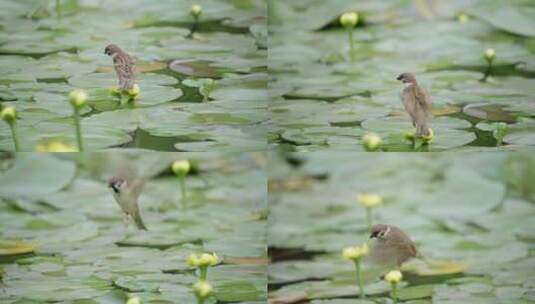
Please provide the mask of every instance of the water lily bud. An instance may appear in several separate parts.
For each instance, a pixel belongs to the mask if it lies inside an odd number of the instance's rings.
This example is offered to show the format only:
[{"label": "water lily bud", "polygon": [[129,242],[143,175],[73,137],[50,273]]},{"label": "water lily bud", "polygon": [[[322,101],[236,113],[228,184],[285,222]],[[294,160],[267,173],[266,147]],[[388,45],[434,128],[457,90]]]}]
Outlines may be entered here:
[{"label": "water lily bud", "polygon": [[359,17],[357,13],[355,12],[349,12],[342,14],[339,19],[340,24],[344,27],[347,28],[351,28],[355,27],[358,21]]},{"label": "water lily bud", "polygon": [[187,259],[187,264],[191,267],[198,267],[200,265],[200,261],[199,257],[195,254],[190,254],[188,258]]},{"label": "water lily bud", "polygon": [[362,139],[364,146],[364,148],[368,151],[375,151],[380,147],[382,140],[380,136],[374,133],[369,133],[365,135],[364,135]]},{"label": "water lily bud", "polygon": [[202,299],[204,299],[210,295],[213,291],[213,289],[211,285],[207,282],[203,280],[197,282],[193,285],[193,289],[196,296]]},{"label": "water lily bud", "polygon": [[7,106],[1,111],[0,115],[3,120],[7,123],[11,125],[15,123],[16,119],[16,111],[14,107],[12,106]]},{"label": "water lily bud", "polygon": [[196,5],[192,5],[190,12],[192,16],[197,17],[199,17],[202,13],[202,7],[200,5],[194,4]]},{"label": "water lily bud", "polygon": [[385,279],[388,282],[392,284],[396,284],[400,282],[402,279],[402,274],[401,272],[397,270],[393,270],[386,274]]},{"label": "water lily bud", "polygon": [[469,16],[463,13],[460,13],[457,18],[459,23],[463,24],[464,23],[468,22],[469,20]]},{"label": "water lily bud", "polygon": [[343,249],[342,254],[343,258],[347,260],[351,260],[355,261],[368,254],[369,250],[368,245],[364,244],[361,246],[347,247]]},{"label": "water lily bud", "polygon": [[383,198],[381,195],[375,194],[371,194],[363,193],[357,195],[357,200],[359,204],[366,208],[373,208],[382,204],[383,202]]},{"label": "water lily bud", "polygon": [[434,134],[433,130],[431,128],[427,129],[429,130],[429,134],[428,135],[424,135],[420,138],[422,138],[424,143],[428,143],[432,141],[433,140]]},{"label": "water lily bud", "polygon": [[127,91],[128,94],[132,97],[137,97],[135,96],[139,95],[140,91],[140,86],[139,88],[138,84],[134,84],[132,88]]},{"label": "water lily bud", "polygon": [[190,162],[187,160],[178,160],[172,163],[172,170],[175,174],[180,176],[184,176],[189,173],[189,172],[191,168]]},{"label": "water lily bud", "polygon": [[127,304],[140,304],[142,303],[140,298],[138,297],[132,297],[131,299],[130,297],[126,303]]},{"label": "water lily bud", "polygon": [[492,62],[496,56],[496,53],[494,49],[490,48],[485,51],[485,59],[490,62]]},{"label": "water lily bud", "polygon": [[200,258],[199,261],[199,265],[202,266],[212,266],[216,265],[219,261],[219,260],[218,256],[214,253],[211,254],[207,253],[203,253]]},{"label": "water lily bud", "polygon": [[78,109],[82,108],[86,103],[88,95],[87,94],[84,90],[79,89],[75,89],[69,93],[69,100],[72,106]]}]

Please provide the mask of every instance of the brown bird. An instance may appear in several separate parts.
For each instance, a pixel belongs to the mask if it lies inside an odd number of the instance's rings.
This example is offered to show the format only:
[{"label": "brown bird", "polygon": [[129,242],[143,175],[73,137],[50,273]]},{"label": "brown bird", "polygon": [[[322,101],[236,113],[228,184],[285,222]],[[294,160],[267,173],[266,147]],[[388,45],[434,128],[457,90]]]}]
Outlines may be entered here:
[{"label": "brown bird", "polygon": [[145,183],[141,180],[130,182],[125,179],[118,177],[113,177],[108,180],[108,185],[113,191],[113,195],[117,203],[118,203],[124,214],[124,220],[127,226],[128,224],[128,218],[131,217],[136,225],[137,228],[141,230],[148,230],[145,225],[142,219],[139,208],[138,200]]},{"label": "brown bird", "polygon": [[402,103],[410,116],[414,127],[416,127],[416,136],[421,137],[430,136],[431,132],[429,126],[431,116],[431,109],[432,105],[430,96],[427,93],[421,86],[419,86],[414,75],[410,73],[401,73],[396,79],[401,81],[406,85],[400,95]]},{"label": "brown bird", "polygon": [[116,72],[117,76],[119,80],[119,89],[124,90],[128,90],[132,89],[135,83],[134,66],[135,60],[115,44],[109,44],[105,49],[105,54],[113,58],[114,68]]},{"label": "brown bird", "polygon": [[371,257],[372,261],[380,264],[391,265],[395,265],[399,268],[403,263],[412,258],[416,257],[420,257],[415,245],[408,235],[399,228],[395,226],[383,224],[375,224],[371,230],[370,239],[374,238],[377,240],[371,244]]}]

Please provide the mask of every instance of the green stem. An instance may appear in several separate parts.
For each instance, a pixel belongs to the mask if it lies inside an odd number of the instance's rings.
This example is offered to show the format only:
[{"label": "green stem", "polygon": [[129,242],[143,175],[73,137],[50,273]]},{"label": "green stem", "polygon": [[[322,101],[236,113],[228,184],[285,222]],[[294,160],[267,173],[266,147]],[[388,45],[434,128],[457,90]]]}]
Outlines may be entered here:
[{"label": "green stem", "polygon": [[76,132],[77,141],[78,149],[79,152],[83,152],[84,151],[83,146],[80,121],[79,108],[78,110],[75,106],[74,111],[74,115],[73,115]]},{"label": "green stem", "polygon": [[360,259],[359,259],[355,261],[356,272],[360,295],[361,298],[365,298],[365,294],[364,290],[363,285],[362,275],[360,267]]},{"label": "green stem", "polygon": [[205,281],[206,281],[207,278],[208,268],[207,266],[202,266],[198,269],[200,269],[200,280]]},{"label": "green stem", "polygon": [[200,304],[204,304],[204,300],[205,302],[204,298],[198,297],[197,298],[197,303]]},{"label": "green stem", "polygon": [[493,60],[487,60],[488,62],[487,68],[484,74],[484,76],[481,81],[486,82],[488,77],[491,75],[492,61]]},{"label": "green stem", "polygon": [[190,30],[190,35],[189,33],[188,37],[193,37],[194,33],[198,31],[199,23],[199,17],[197,16],[193,16],[194,20],[194,21]]},{"label": "green stem", "polygon": [[372,208],[366,208],[366,217],[368,228],[371,232],[372,224]]},{"label": "green stem", "polygon": [[177,178],[179,178],[179,181],[181,193],[181,200],[182,204],[185,204],[187,195],[186,188],[185,175],[181,175]]},{"label": "green stem", "polygon": [[392,283],[391,285],[392,291],[391,296],[394,304],[397,304],[397,285],[396,283]]},{"label": "green stem", "polygon": [[13,141],[15,149],[16,152],[20,152],[20,146],[17,131],[16,123],[14,122],[10,124],[9,125],[11,130],[12,136]]},{"label": "green stem", "polygon": [[58,19],[61,19],[62,17],[61,5],[60,0],[56,0],[56,2],[55,7]]},{"label": "green stem", "polygon": [[349,44],[350,48],[349,51],[349,56],[352,62],[354,59],[354,48],[353,33],[353,29],[352,27],[348,27],[347,29],[348,33]]}]

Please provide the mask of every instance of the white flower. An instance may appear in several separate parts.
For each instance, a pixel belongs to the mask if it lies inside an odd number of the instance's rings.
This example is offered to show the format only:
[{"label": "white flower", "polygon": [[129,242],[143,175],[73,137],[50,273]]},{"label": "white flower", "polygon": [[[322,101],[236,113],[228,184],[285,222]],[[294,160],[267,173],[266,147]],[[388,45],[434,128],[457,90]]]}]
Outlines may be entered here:
[{"label": "white flower", "polygon": [[490,48],[485,51],[485,57],[487,61],[493,61],[496,56],[496,53],[494,49]]},{"label": "white flower", "polygon": [[364,146],[367,151],[373,151],[377,150],[380,146],[382,142],[382,140],[380,136],[374,133],[369,133],[365,135],[364,135],[362,139]]},{"label": "white flower", "polygon": [[385,280],[390,283],[392,284],[396,284],[402,280],[402,274],[401,272],[397,270],[393,270],[393,271],[388,272],[385,277]]},{"label": "white flower", "polygon": [[203,280],[197,282],[193,285],[193,289],[194,291],[196,296],[202,299],[204,299],[210,295],[212,293],[213,289],[211,285],[207,282]]},{"label": "white flower", "polygon": [[11,124],[15,123],[16,119],[16,109],[12,106],[8,106],[3,109],[2,110],[0,114],[1,118],[7,123],[11,125]]},{"label": "white flower", "polygon": [[357,200],[359,204],[366,208],[373,208],[382,204],[383,202],[383,198],[381,195],[375,194],[362,193],[357,195]]},{"label": "white flower", "polygon": [[196,5],[192,5],[190,12],[192,16],[197,17],[201,15],[202,13],[202,7],[200,5],[194,4]]},{"label": "white flower", "polygon": [[127,304],[141,304],[141,299],[138,297],[132,297],[131,299],[130,297],[126,303]]},{"label": "white flower", "polygon": [[178,160],[172,163],[172,170],[176,175],[180,175],[182,176],[187,175],[191,168],[190,162],[187,160]]},{"label": "white flower", "polygon": [[69,93],[69,100],[72,106],[78,109],[82,108],[86,103],[88,97],[87,93],[83,90],[79,89],[75,89]]},{"label": "white flower", "polygon": [[348,247],[347,247],[343,249],[342,254],[343,258],[347,260],[351,260],[355,261],[368,254],[369,250],[367,243],[360,246]]},{"label": "white flower", "polygon": [[351,28],[355,27],[358,21],[359,17],[357,13],[355,12],[349,12],[342,14],[339,19],[340,24],[344,27],[347,28]]}]

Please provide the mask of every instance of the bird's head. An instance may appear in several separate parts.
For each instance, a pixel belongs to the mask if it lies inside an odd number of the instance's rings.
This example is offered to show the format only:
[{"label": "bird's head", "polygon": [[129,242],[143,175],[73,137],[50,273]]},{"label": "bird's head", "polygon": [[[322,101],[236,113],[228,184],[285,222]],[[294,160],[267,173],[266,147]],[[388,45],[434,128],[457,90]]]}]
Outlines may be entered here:
[{"label": "bird's head", "polygon": [[405,84],[416,84],[416,80],[415,76],[411,73],[401,73],[396,79],[400,81]]},{"label": "bird's head", "polygon": [[105,47],[104,53],[109,56],[113,56],[114,55],[121,51],[121,49],[116,45],[114,44],[110,44]]},{"label": "bird's head", "polygon": [[391,228],[387,225],[383,224],[377,224],[372,227],[370,235],[370,238],[374,238],[381,239],[385,238],[390,231]]},{"label": "bird's head", "polygon": [[113,177],[109,179],[108,183],[108,187],[109,187],[117,194],[121,193],[123,189],[127,186],[127,182],[124,179],[116,177]]}]

